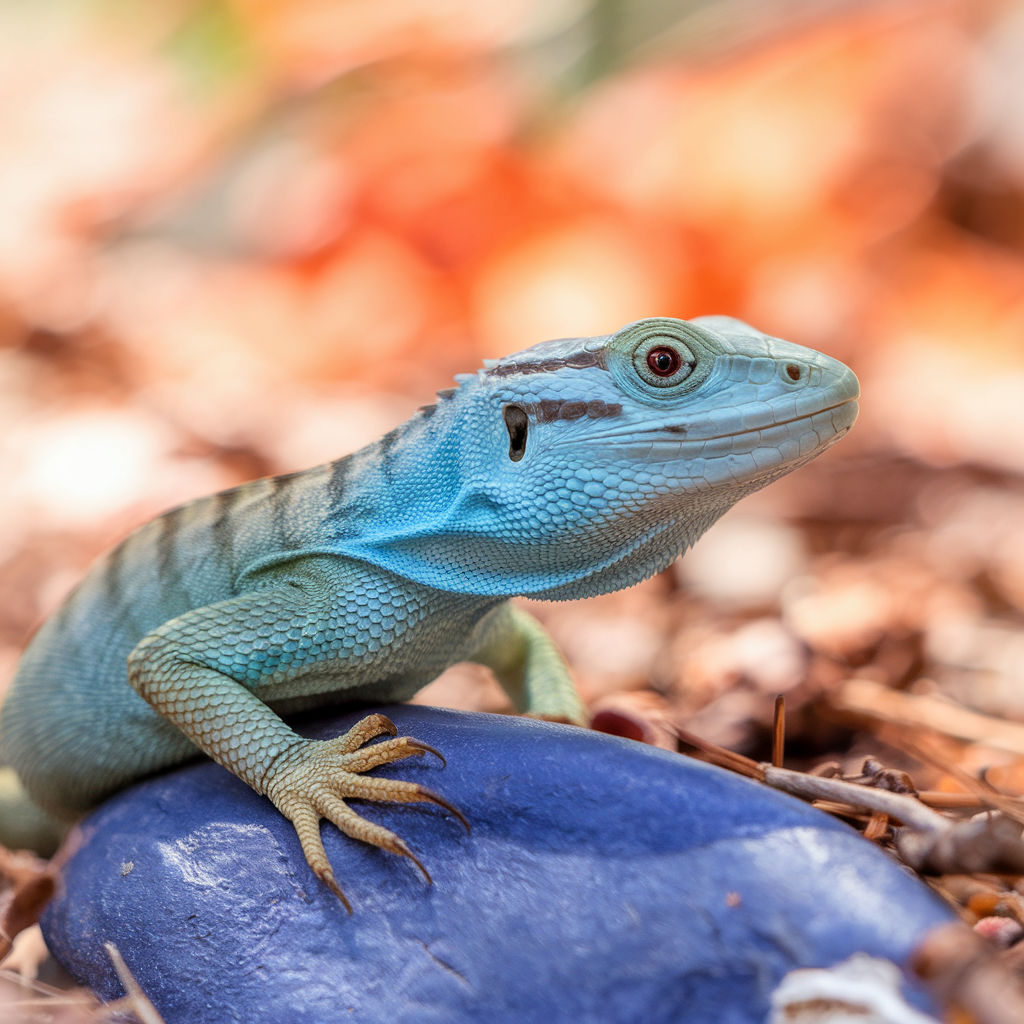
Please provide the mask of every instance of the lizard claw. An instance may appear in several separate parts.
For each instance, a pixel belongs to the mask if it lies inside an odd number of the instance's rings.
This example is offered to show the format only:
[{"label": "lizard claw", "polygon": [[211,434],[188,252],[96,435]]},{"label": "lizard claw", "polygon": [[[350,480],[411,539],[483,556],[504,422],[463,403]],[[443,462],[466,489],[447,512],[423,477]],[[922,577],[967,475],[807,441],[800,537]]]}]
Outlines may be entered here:
[{"label": "lizard claw", "polygon": [[419,798],[433,803],[441,807],[457,818],[466,830],[467,834],[471,834],[471,829],[468,821],[459,809],[436,793],[425,787],[417,785],[416,788],[419,794]]},{"label": "lizard claw", "polygon": [[446,758],[435,748],[421,741],[408,737],[406,740],[409,746],[417,748],[420,752],[428,752],[434,755],[440,760],[443,767],[447,766]]},{"label": "lizard claw", "polygon": [[349,901],[338,884],[330,867],[315,872],[318,876],[331,891],[334,895],[338,897],[350,915],[353,915],[353,909]]},{"label": "lizard claw", "polygon": [[417,866],[424,876],[427,884],[432,885],[433,881],[431,876],[423,864],[413,853],[402,840],[398,839],[396,845],[400,848],[399,852],[411,860]]}]

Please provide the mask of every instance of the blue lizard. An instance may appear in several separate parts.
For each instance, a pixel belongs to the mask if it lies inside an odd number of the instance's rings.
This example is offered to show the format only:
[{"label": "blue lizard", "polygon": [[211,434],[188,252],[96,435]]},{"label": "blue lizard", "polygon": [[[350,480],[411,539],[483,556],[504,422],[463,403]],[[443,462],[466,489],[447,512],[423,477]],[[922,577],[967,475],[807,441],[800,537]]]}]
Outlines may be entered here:
[{"label": "blue lizard", "polygon": [[371,714],[343,737],[316,742],[300,738],[279,715],[328,703],[404,701],[457,660],[489,665],[521,711],[582,724],[586,715],[561,656],[536,620],[507,600],[516,594],[551,600],[580,598],[628,587],[667,567],[737,500],[807,462],[848,432],[857,415],[858,382],[842,363],[724,316],[688,321],[656,317],[628,325],[611,336],[550,341],[485,365],[385,437],[347,458],[299,473],[261,479],[172,510],[136,531],[99,561],[28,646],[0,717],[0,746],[31,798],[55,816],[73,817],[141,777],[204,752],[268,798],[293,822],[311,869],[344,901],[319,836],[325,818],[348,835],[416,860],[402,839],[352,812],[345,799],[447,802],[421,785],[363,775],[374,767],[431,749],[408,736],[364,744],[395,729],[385,717]]}]

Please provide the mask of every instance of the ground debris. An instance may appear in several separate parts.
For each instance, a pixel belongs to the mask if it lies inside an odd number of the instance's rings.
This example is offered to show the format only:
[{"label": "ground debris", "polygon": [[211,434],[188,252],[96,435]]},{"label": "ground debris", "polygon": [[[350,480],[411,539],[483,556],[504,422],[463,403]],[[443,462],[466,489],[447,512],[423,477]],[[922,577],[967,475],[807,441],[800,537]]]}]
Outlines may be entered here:
[{"label": "ground debris", "polygon": [[766,1024],[843,1024],[848,1021],[856,1021],[862,1024],[939,1024],[935,1019],[911,1007],[904,999],[900,991],[902,975],[898,967],[891,962],[863,954],[856,954],[847,960],[830,968],[795,970],[786,975],[771,997],[772,1010]]},{"label": "ground debris", "polygon": [[1017,1024],[1024,1019],[1024,986],[1014,967],[1014,950],[1000,952],[978,935],[962,925],[951,924],[933,931],[918,948],[913,958],[912,969],[932,990],[947,1011],[951,1020],[968,1020],[976,1024]]},{"label": "ground debris", "polygon": [[925,874],[989,873],[1024,876],[1024,843],[1021,839],[1021,824],[1001,815],[985,812],[966,821],[954,823],[941,832],[930,834],[915,829],[899,829],[895,835],[895,847],[906,864]]},{"label": "ground debris", "polygon": [[35,925],[43,908],[56,890],[56,872],[49,864],[28,851],[11,851],[0,845],[0,928],[0,962],[11,952],[15,938],[25,929]]}]

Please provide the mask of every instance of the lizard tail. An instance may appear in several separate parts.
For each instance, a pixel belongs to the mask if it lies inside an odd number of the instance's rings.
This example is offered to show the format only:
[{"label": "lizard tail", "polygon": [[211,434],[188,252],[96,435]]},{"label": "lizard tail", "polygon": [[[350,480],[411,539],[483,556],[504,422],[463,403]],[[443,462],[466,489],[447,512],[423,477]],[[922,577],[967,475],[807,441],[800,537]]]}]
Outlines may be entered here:
[{"label": "lizard tail", "polygon": [[47,814],[31,801],[21,784],[13,768],[4,765],[0,770],[0,843],[10,849],[28,849],[44,857],[52,856],[70,827]]}]

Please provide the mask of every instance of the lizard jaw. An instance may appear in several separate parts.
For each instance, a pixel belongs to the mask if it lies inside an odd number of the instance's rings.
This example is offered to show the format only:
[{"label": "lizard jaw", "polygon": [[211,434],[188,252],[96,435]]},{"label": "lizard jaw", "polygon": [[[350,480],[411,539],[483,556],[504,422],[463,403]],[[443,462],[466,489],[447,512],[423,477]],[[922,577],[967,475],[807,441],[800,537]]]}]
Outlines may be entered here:
[{"label": "lizard jaw", "polygon": [[[605,434],[598,439],[614,458],[663,462],[694,459],[708,459],[772,448],[779,449],[795,441],[801,449],[799,455],[805,454],[799,442],[802,436],[813,435],[815,439],[813,450],[817,452],[829,447],[848,432],[857,417],[859,403],[854,399],[849,399],[808,414],[759,427],[707,436],[688,436],[675,429],[663,427],[635,433]],[[574,442],[567,438],[553,443],[552,447],[586,444],[577,438]]]}]

